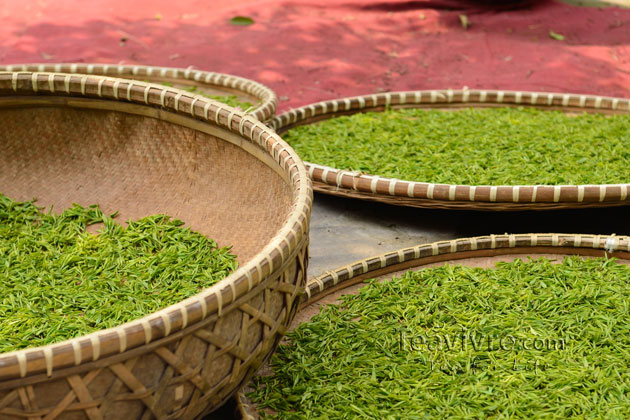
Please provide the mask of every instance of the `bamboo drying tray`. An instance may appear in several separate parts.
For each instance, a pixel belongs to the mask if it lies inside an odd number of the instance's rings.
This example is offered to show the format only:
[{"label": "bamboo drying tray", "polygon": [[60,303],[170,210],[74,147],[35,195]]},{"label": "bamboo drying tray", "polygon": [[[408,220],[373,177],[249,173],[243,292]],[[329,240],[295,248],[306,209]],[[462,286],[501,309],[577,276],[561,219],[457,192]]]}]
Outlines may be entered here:
[{"label": "bamboo drying tray", "polygon": [[84,74],[100,75],[160,83],[164,82],[171,83],[175,87],[186,87],[195,86],[205,93],[211,95],[236,95],[239,99],[254,104],[254,108],[246,112],[264,122],[274,116],[277,106],[277,97],[271,89],[257,82],[237,76],[198,70],[189,67],[185,69],[179,68],[162,67],[135,65],[69,63],[46,64],[34,63],[36,64],[21,64],[0,66],[0,71],[56,72],[61,73]]},{"label": "bamboo drying tray", "polygon": [[241,267],[221,282],[180,303],[121,326],[47,346],[0,354],[0,419],[196,419],[220,406],[248,379],[271,352],[293,318],[305,279],[312,190],[305,168],[293,150],[261,122],[226,105],[175,89],[136,81],[96,76],[47,73],[0,72],[0,144],[0,191],[17,200],[38,199],[38,205],[61,210],[73,204],[99,204],[107,215],[118,209],[121,221],[162,213],[184,220],[188,226],[216,240],[219,246],[232,245]]},{"label": "bamboo drying tray", "polygon": [[[335,302],[343,294],[356,294],[364,280],[376,278],[388,279],[412,269],[443,265],[449,263],[482,267],[493,267],[497,261],[511,261],[518,258],[535,257],[549,257],[571,255],[578,255],[588,257],[601,257],[605,255],[619,259],[621,263],[630,264],[630,237],[609,235],[557,234],[534,234],[494,235],[435,242],[398,250],[362,260],[327,272],[313,279],[309,280],[305,290],[306,298],[302,300],[300,311],[291,325],[290,330],[309,320],[318,313],[321,305]],[[252,389],[245,389],[237,394],[237,411],[244,420],[259,419],[255,404],[244,395]]]},{"label": "bamboo drying tray", "polygon": [[[582,185],[479,186],[436,184],[394,179],[333,168],[313,163],[305,162],[316,191],[328,194],[405,206],[434,208],[502,211],[511,210],[540,210],[628,205],[630,198],[630,184]],[[588,95],[511,91],[475,90],[452,90],[448,89],[375,94],[320,102],[289,111],[273,118],[268,124],[281,135],[296,126],[313,123],[338,116],[366,112],[383,111],[386,107],[399,108],[422,108],[445,109],[472,107],[492,107],[525,106],[569,112],[630,113],[630,100],[626,99]]]}]

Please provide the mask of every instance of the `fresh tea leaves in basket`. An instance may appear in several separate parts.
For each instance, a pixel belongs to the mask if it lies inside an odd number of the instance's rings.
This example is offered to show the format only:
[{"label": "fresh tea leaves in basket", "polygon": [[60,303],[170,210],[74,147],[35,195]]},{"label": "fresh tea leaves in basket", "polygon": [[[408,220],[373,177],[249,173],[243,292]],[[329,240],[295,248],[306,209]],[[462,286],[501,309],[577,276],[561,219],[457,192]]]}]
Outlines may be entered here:
[{"label": "fresh tea leaves in basket", "polygon": [[270,365],[274,374],[255,378],[255,391],[249,395],[258,406],[264,418],[297,419],[329,419],[520,418],[621,418],[630,417],[630,268],[611,259],[568,257],[555,263],[546,259],[500,263],[493,270],[449,265],[410,272],[385,282],[372,281],[355,295],[342,296],[340,304],[325,306],[318,314],[289,334],[288,343],[280,346]]},{"label": "fresh tea leaves in basket", "polygon": [[283,136],[306,161],[341,169],[411,181],[451,184],[476,185],[558,185],[627,183],[630,179],[630,116],[593,114],[568,115],[559,111],[546,111],[529,108],[489,108],[452,111],[416,109],[387,110],[383,112],[362,113],[330,119],[317,123],[292,128]]},{"label": "fresh tea leaves in basket", "polygon": [[[246,112],[255,106],[249,102],[245,101],[241,101],[236,95],[211,95],[205,92],[197,86],[179,86],[178,84],[177,88],[195,94],[224,103],[227,105],[240,109]],[[174,87],[173,83],[167,82],[160,83],[165,86]]]},{"label": "fresh tea leaves in basket", "polygon": [[[237,268],[236,258],[227,247],[219,248],[215,242],[182,226],[183,222],[164,215],[157,215],[130,222],[127,227],[119,225],[96,206],[84,207],[76,205],[60,214],[44,213],[32,202],[15,202],[0,193],[0,320],[0,353],[57,342],[121,324],[144,316],[194,295],[224,278]],[[85,227],[102,222],[101,230],[90,233]]]}]

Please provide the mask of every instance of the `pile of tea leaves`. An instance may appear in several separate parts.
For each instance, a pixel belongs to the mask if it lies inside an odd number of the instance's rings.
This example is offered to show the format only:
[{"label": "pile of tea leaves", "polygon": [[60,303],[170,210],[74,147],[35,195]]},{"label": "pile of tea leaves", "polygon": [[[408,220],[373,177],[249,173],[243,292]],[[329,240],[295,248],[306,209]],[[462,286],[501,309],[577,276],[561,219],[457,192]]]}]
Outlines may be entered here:
[{"label": "pile of tea leaves", "polygon": [[[221,102],[241,110],[245,112],[249,111],[254,107],[251,103],[246,101],[242,101],[235,95],[211,95],[205,92],[197,86],[180,86],[176,86],[176,88],[198,95],[214,100]],[[171,83],[167,82],[162,82],[162,85],[171,87],[175,86]]]},{"label": "pile of tea leaves", "polygon": [[484,419],[541,418],[622,419],[630,415],[630,269],[612,259],[568,257],[555,263],[546,259],[498,263],[494,270],[450,265],[406,273],[387,282],[372,281],[355,295],[342,296],[340,304],[327,305],[308,322],[302,324],[288,335],[288,342],[280,346],[270,365],[273,374],[255,378],[255,391],[248,396],[257,404],[264,418],[295,419],[418,419],[432,418]]},{"label": "pile of tea leaves", "polygon": [[450,111],[414,109],[391,110],[343,116],[291,129],[283,136],[306,161],[341,169],[411,181],[471,185],[557,185],[626,183],[630,181],[630,116],[593,114],[569,115],[559,111],[546,111],[530,108],[506,108],[452,110]]},{"label": "pile of tea leaves", "polygon": [[[128,226],[123,227],[101,211],[98,206],[83,207],[75,205],[58,215],[43,212],[32,202],[15,202],[0,193],[0,352],[4,352],[48,344],[118,325],[144,316],[194,295],[224,278],[237,267],[236,257],[230,253],[230,248],[219,248],[215,242],[182,226],[183,222],[160,214],[129,222]],[[102,222],[101,229],[91,233],[85,227]]]}]

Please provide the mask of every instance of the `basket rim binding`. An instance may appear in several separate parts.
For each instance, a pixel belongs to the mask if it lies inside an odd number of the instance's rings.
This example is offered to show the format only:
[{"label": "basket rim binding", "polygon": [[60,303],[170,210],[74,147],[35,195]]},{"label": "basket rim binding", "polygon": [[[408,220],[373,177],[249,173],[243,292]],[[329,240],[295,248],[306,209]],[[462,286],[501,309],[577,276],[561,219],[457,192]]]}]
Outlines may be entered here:
[{"label": "basket rim binding", "polygon": [[312,186],[304,165],[292,148],[270,129],[251,115],[245,114],[220,102],[173,88],[144,82],[101,76],[39,72],[0,72],[0,98],[17,98],[35,94],[39,99],[52,96],[70,98],[80,97],[103,102],[117,102],[131,103],[158,110],[152,117],[160,118],[160,110],[201,120],[238,135],[272,158],[278,169],[284,173],[293,193],[291,209],[283,226],[263,249],[246,263],[220,282],[187,299],[141,318],[121,325],[57,343],[0,354],[0,382],[34,376],[51,377],[54,371],[84,365],[139,348],[173,335],[216,314],[220,318],[222,309],[257,287],[264,278],[289,261],[291,254],[308,240],[309,220],[312,203]]},{"label": "basket rim binding", "polygon": [[126,78],[131,76],[136,77],[142,76],[153,77],[161,77],[188,80],[241,91],[251,95],[259,100],[260,104],[247,113],[255,117],[261,121],[265,121],[274,116],[278,101],[275,92],[266,86],[256,81],[238,76],[195,69],[192,65],[186,68],[121,64],[80,63],[27,63],[23,64],[0,65],[0,71],[52,72],[59,73],[84,74]]},{"label": "basket rim binding", "polygon": [[[565,255],[602,256],[606,255],[630,258],[630,236],[581,234],[543,233],[530,233],[526,234],[509,234],[469,237],[425,243],[416,246],[403,248],[367,258],[330,270],[308,281],[300,310],[313,304],[330,294],[347,288],[364,280],[392,274],[404,270],[420,270],[425,265],[437,262],[448,262],[466,258],[483,257],[487,254],[496,255],[550,253]],[[237,410],[244,420],[253,420],[258,417],[251,414],[256,411],[242,389],[235,395]]]},{"label": "basket rim binding", "polygon": [[478,236],[439,241],[403,248],[360,260],[323,273],[309,280],[304,291],[306,299],[301,306],[302,308],[310,305],[340,286],[342,288],[365,279],[368,274],[374,273],[378,276],[404,269],[407,264],[410,270],[434,262],[448,261],[466,258],[482,257],[486,251],[496,255],[504,255],[518,253],[535,253],[536,249],[552,251],[569,255],[572,249],[576,255],[586,255],[586,248],[592,253],[605,253],[614,256],[618,253],[625,253],[624,257],[630,257],[630,236],[582,234],[542,233],[529,233],[525,234],[510,234]]},{"label": "basket rim binding", "polygon": [[[383,201],[393,204],[453,208],[499,210],[521,210],[528,207],[537,209],[615,205],[630,200],[630,183],[618,184],[570,185],[479,185],[440,184],[403,180],[335,168],[315,163],[305,162],[316,191],[335,195]],[[630,114],[630,99],[583,94],[475,89],[451,89],[422,90],[380,93],[323,101],[299,107],[276,116],[267,124],[281,135],[292,127],[331,118],[335,116],[381,110],[385,108],[424,107],[430,108],[480,106],[525,106],[568,111],[582,111]]]}]

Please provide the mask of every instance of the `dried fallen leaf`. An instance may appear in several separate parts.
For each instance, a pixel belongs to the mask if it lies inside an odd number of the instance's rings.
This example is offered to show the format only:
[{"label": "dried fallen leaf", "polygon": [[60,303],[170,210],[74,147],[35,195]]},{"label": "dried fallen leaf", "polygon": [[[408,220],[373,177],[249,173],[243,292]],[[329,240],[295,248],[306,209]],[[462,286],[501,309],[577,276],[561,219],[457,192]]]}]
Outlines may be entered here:
[{"label": "dried fallen leaf", "polygon": [[459,17],[460,22],[462,26],[466,31],[469,26],[470,26],[470,22],[465,14],[460,14]]}]

